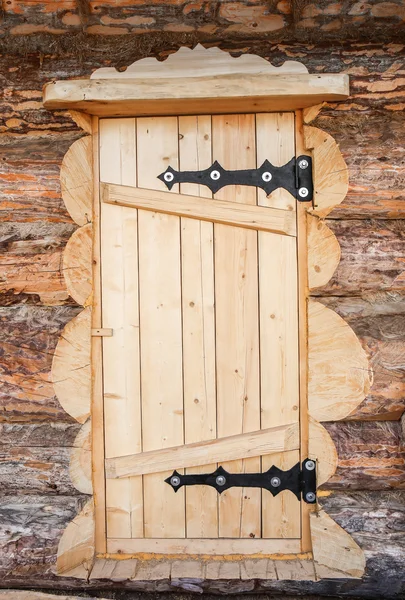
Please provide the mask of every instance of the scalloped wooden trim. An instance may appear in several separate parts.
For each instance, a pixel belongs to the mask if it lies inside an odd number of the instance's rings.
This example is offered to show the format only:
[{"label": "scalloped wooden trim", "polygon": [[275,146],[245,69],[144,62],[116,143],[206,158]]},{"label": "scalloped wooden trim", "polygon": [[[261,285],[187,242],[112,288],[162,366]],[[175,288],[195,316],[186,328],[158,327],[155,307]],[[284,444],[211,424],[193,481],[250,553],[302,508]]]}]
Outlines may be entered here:
[{"label": "scalloped wooden trim", "polygon": [[91,308],[87,307],[65,326],[55,350],[52,366],[51,376],[57,398],[65,411],[82,424],[88,419],[90,413],[91,387],[90,353],[91,331]]},{"label": "scalloped wooden trim", "polygon": [[320,217],[324,217],[331,212],[333,208],[341,203],[347,195],[349,180],[348,169],[337,143],[332,136],[318,128],[305,125],[303,129],[305,148],[312,150],[313,160],[314,200],[314,208],[308,209],[309,212]]},{"label": "scalloped wooden trim", "polygon": [[347,532],[343,529],[322,509],[310,515],[310,523],[313,548],[314,564],[317,578],[359,578],[363,576],[365,569],[365,559],[364,552]]},{"label": "scalloped wooden trim", "polygon": [[335,445],[328,431],[317,421],[311,418],[309,419],[309,458],[313,459],[317,461],[317,487],[321,486],[333,476],[336,471],[338,463],[338,457]]},{"label": "scalloped wooden trim", "polygon": [[334,234],[324,221],[313,215],[307,214],[307,235],[308,257],[308,284],[310,291],[325,285],[332,277],[340,261],[341,255],[341,251],[339,242]]},{"label": "scalloped wooden trim", "polygon": [[81,428],[75,439],[71,453],[69,471],[71,481],[77,490],[83,493],[91,495],[93,493],[92,480],[92,472],[91,439],[91,419],[88,419]]},{"label": "scalloped wooden trim", "polygon": [[322,109],[327,103],[326,102],[322,102],[322,103],[303,109],[303,120],[304,124],[307,124],[313,121],[318,115]]},{"label": "scalloped wooden trim", "polygon": [[371,372],[366,354],[353,330],[337,313],[318,302],[310,300],[308,304],[308,397],[309,415],[319,421],[334,421],[342,419],[350,414],[362,401],[369,392],[372,382]]},{"label": "scalloped wooden trim", "polygon": [[63,272],[67,290],[71,297],[79,304],[84,306],[87,305],[92,294],[92,224],[90,223],[75,231],[68,241],[63,254]]},{"label": "scalloped wooden trim", "polygon": [[78,125],[78,127],[84,130],[88,134],[92,135],[93,131],[92,130],[92,118],[91,116],[81,112],[73,110],[72,109],[69,113],[74,122]]},{"label": "scalloped wooden trim", "polygon": [[[79,225],[82,226],[92,221],[93,183],[92,152],[92,137],[88,136],[75,141],[70,147],[64,157],[62,162],[60,174],[62,198],[71,218]],[[70,111],[71,113],[82,114],[75,111]],[[81,121],[74,120],[79,124]],[[83,124],[87,123],[86,119]]]},{"label": "scalloped wooden trim", "polygon": [[197,72],[199,77],[218,77],[231,74],[238,75],[267,74],[309,73],[305,65],[296,61],[286,61],[278,68],[265,59],[257,55],[251,54],[243,54],[236,58],[232,56],[227,52],[216,47],[206,48],[200,44],[192,49],[183,47],[168,56],[166,60],[160,61],[152,57],[140,59],[128,66],[125,71],[118,71],[113,67],[105,67],[95,70],[89,79],[155,79],[196,76]]},{"label": "scalloped wooden trim", "polygon": [[95,557],[94,538],[94,509],[93,500],[90,500],[84,507],[82,511],[69,523],[62,536],[59,543],[57,557],[57,574],[63,576],[85,579],[89,577],[93,566]]}]

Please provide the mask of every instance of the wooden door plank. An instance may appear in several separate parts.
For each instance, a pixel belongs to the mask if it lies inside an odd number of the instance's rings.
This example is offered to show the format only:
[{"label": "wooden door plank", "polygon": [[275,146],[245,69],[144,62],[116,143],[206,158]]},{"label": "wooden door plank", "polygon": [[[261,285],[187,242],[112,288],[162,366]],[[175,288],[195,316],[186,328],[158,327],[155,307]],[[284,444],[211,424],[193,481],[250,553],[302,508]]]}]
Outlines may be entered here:
[{"label": "wooden door plank", "polygon": [[[180,249],[180,218],[171,215],[139,210],[139,262],[140,294],[141,360],[141,386],[143,451],[150,451],[184,443],[182,353]],[[178,169],[178,123],[176,117],[137,119],[138,186],[158,190],[165,186],[157,177],[169,164]],[[184,490],[180,490],[173,499],[173,492],[164,480],[170,473],[144,475],[145,538],[185,537],[185,503]]]},{"label": "wooden door plank", "polygon": [[106,473],[108,478],[119,478],[143,474],[153,473],[189,467],[207,465],[237,459],[244,459],[299,449],[298,423],[294,423],[217,439],[193,443],[125,456],[112,457],[106,460]]},{"label": "wooden door plank", "polygon": [[[189,443],[215,439],[216,433],[215,333],[214,290],[213,223],[181,217],[182,306],[185,443]],[[181,170],[199,170],[207,168],[212,164],[211,137],[211,116],[188,116],[179,118],[179,164]],[[186,489],[186,538],[215,538],[218,534],[218,522],[217,491],[207,486],[195,486]],[[207,198],[213,197],[210,190],[205,186],[184,183],[180,185],[180,193]],[[216,464],[206,464],[192,469],[193,474],[215,471]]]},{"label": "wooden door plank", "polygon": [[[261,113],[256,115],[256,123],[257,167],[260,167],[267,158],[274,166],[281,167],[291,160],[295,155],[295,132],[294,113],[290,112],[279,113]],[[279,188],[267,196],[264,190],[258,189],[258,205],[293,211],[296,209],[296,202],[292,195],[282,188]]]},{"label": "wooden door plank", "polygon": [[[260,429],[259,382],[258,284],[257,261],[257,232],[239,228],[214,224],[215,269],[216,335],[218,437],[233,435]],[[213,147],[213,159],[218,160],[225,169],[243,169],[256,167],[255,139],[255,115],[231,115],[227,116],[213,116],[212,121]],[[219,498],[219,537],[261,537],[260,508],[260,490],[248,488],[226,490]],[[216,193],[216,200],[228,201],[236,213],[238,203],[256,206],[256,189],[244,186],[229,186]],[[260,468],[260,457],[224,463],[223,467],[231,472],[258,472]]]},{"label": "wooden door plank", "polygon": [[[259,273],[261,392],[261,426],[265,428],[299,421],[298,354],[297,258],[296,240],[291,238],[285,243],[287,238],[277,235],[258,232]],[[293,113],[257,114],[256,121],[257,155],[258,167],[266,158],[276,166],[281,166],[295,156],[295,125]],[[284,492],[273,498],[266,493],[262,493],[262,534],[264,538],[300,537],[300,504]],[[295,219],[295,200],[286,190],[279,188],[268,197],[258,189],[258,204],[264,206],[270,206],[290,210]],[[262,457],[262,471],[268,470],[273,464],[283,469],[288,469],[301,460],[297,451]]]},{"label": "wooden door plank", "polygon": [[247,197],[251,196],[251,191],[255,193],[257,189],[244,186],[228,186],[216,194],[216,200],[191,196],[169,192],[115,185],[101,185],[103,202],[120,206],[131,207],[173,215],[219,223],[243,228],[268,231],[295,237],[296,231],[295,215],[292,211],[269,208],[252,207],[243,202],[243,195],[240,195],[240,200],[238,204],[228,201],[221,201],[218,197],[221,193],[231,199],[233,195],[231,190],[236,187],[244,190]]},{"label": "wooden door plank", "polygon": [[[263,428],[299,421],[298,334],[297,281],[297,254],[295,240],[271,234],[259,234],[260,326],[261,393],[261,423]],[[283,492],[276,498],[270,498],[268,494],[262,494],[263,537],[300,537],[300,506]],[[273,463],[280,468],[289,468],[299,461],[299,452],[286,457],[280,456],[264,456],[262,460],[262,469],[267,470]]]},{"label": "wooden door plank", "polygon": [[[101,238],[102,242],[101,264],[102,270],[102,306],[103,326],[114,329],[114,336],[103,339],[104,371],[104,401],[106,458],[120,454],[141,452],[140,406],[139,321],[138,298],[137,235],[137,211],[102,204]],[[102,181],[136,186],[136,131],[135,119],[112,119],[100,121],[100,177]],[[138,477],[125,481],[106,481],[107,525],[107,537],[143,537],[143,505],[142,478]]]},{"label": "wooden door plank", "polygon": [[[296,554],[300,552],[300,541],[293,539],[279,540],[281,539],[266,540],[265,547],[262,539],[200,539],[168,538],[142,539],[138,540],[113,538],[108,540],[107,549],[108,554],[133,555],[140,553],[179,555],[202,555],[207,558],[211,556],[250,555],[256,555],[261,558],[276,554]],[[218,564],[239,565],[236,560]]]}]

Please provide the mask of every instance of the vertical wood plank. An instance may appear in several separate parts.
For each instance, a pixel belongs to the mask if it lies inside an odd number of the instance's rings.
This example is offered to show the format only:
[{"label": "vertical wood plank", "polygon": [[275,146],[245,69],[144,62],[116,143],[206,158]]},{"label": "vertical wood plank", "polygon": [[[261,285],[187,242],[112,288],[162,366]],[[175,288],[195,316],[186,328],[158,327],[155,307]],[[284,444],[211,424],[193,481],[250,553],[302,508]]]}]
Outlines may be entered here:
[{"label": "vertical wood plank", "polygon": [[[144,451],[184,444],[183,400],[180,243],[180,221],[178,217],[139,210],[139,267],[140,289],[141,362],[142,430]],[[138,186],[151,189],[166,189],[165,185],[156,177],[170,165],[178,169],[178,122],[176,117],[137,119]],[[183,488],[174,494],[172,488],[163,481],[171,473],[158,473],[144,477],[144,495],[145,537],[170,538],[180,538],[185,536],[185,497]],[[178,191],[178,186],[174,186],[173,191]]]},{"label": "vertical wood plank", "polygon": [[[259,382],[258,282],[257,263],[257,232],[215,224],[214,229],[216,324],[217,404],[218,417],[217,430],[219,437],[260,429]],[[255,133],[255,115],[220,116],[212,117],[213,145],[213,159],[218,160],[225,169],[237,169],[256,168]],[[260,490],[252,488],[233,488],[221,494],[219,501],[219,537],[259,537],[261,533],[260,512]],[[226,186],[214,196],[219,199],[256,205],[256,189],[243,186]],[[232,472],[258,472],[260,468],[260,457],[223,464],[224,468]]]},{"label": "vertical wood plank", "polygon": [[[261,381],[261,427],[265,428],[299,421],[298,330],[297,277],[297,258],[296,239],[258,231],[259,265],[260,344]],[[282,166],[295,156],[295,126],[293,113],[263,113],[256,116],[257,166],[261,165],[266,158],[275,166]],[[266,538],[300,537],[300,505],[291,493],[283,492],[275,498],[263,490],[262,495],[262,535]],[[263,190],[258,190],[258,205],[295,210],[296,200],[285,190],[280,188],[267,197]],[[285,470],[290,468],[300,460],[299,451],[262,457],[262,471],[268,470],[273,464]]]},{"label": "vertical wood plank", "polygon": [[[297,212],[297,246],[298,258],[299,330],[299,364],[300,412],[300,445],[301,461],[308,457],[309,447],[308,395],[308,299],[309,295],[308,282],[308,258],[307,235],[307,209],[306,205],[298,203]],[[310,524],[310,513],[315,510],[316,506],[301,502],[301,547],[303,552],[312,551],[312,546]],[[307,152],[304,142],[303,123],[302,111],[296,111],[295,116],[296,150],[296,157]]]},{"label": "vertical wood plank", "polygon": [[[275,166],[283,166],[292,159],[295,155],[294,113],[260,113],[256,115],[257,168],[267,159]],[[258,189],[258,205],[288,210],[295,210],[296,201],[292,196],[283,189],[279,188],[273,192],[270,196],[266,196],[265,190]]]},{"label": "vertical wood plank", "polygon": [[[181,218],[182,295],[184,396],[185,444],[216,438],[215,338],[214,292],[213,239],[213,223],[185,218]],[[199,170],[207,168],[212,164],[211,137],[211,116],[186,116],[179,118],[179,161],[181,170]],[[185,489],[186,501],[186,538],[216,538],[218,534],[218,493],[208,486],[192,486]],[[193,184],[180,184],[180,193],[210,198],[212,194],[207,187]],[[215,470],[216,463],[190,469],[185,472],[206,473]]]},{"label": "vertical wood plank", "polygon": [[[141,427],[139,341],[138,278],[137,220],[137,210],[110,206],[102,204],[102,270],[103,292],[103,326],[113,328],[113,337],[103,339],[104,369],[104,400],[106,457],[141,452]],[[136,119],[109,119],[100,121],[100,181],[136,186]],[[107,514],[107,537],[143,537],[143,498],[141,477],[134,477],[127,480],[106,482]]]},{"label": "vertical wood plank", "polygon": [[[95,553],[106,553],[106,501],[104,459],[105,454],[104,441],[103,369],[102,342],[101,338],[91,338],[92,402],[91,410],[92,428],[92,477],[94,500],[95,528]],[[99,172],[99,117],[92,117],[93,170],[94,185],[93,192],[93,213],[92,217],[93,231],[93,259],[92,263],[93,285],[92,320],[92,327],[101,327],[102,323],[101,296],[101,254],[100,221]]]}]

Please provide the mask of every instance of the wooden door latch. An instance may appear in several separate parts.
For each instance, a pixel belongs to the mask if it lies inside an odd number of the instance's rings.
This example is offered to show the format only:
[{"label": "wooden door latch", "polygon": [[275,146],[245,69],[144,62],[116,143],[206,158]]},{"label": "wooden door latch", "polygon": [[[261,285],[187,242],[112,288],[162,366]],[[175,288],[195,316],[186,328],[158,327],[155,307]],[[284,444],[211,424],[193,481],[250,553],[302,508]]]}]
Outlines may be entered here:
[{"label": "wooden door latch", "polygon": [[268,195],[278,188],[283,188],[299,201],[313,201],[312,157],[305,155],[293,158],[287,163],[280,167],[273,166],[267,159],[258,169],[232,170],[226,170],[216,161],[208,169],[197,171],[177,171],[170,166],[162,173],[158,177],[170,191],[176,183],[193,183],[206,186],[214,193],[229,185],[241,185],[258,187],[264,190]]},{"label": "wooden door latch", "polygon": [[176,493],[182,486],[199,485],[207,485],[214,488],[220,494],[231,487],[259,488],[266,489],[274,496],[284,490],[289,490],[294,493],[298,500],[303,500],[307,503],[312,504],[316,502],[316,460],[305,459],[302,464],[298,463],[288,470],[284,471],[273,465],[270,469],[262,473],[229,473],[221,465],[213,472],[209,474],[181,474],[175,470],[171,476],[165,480]]}]

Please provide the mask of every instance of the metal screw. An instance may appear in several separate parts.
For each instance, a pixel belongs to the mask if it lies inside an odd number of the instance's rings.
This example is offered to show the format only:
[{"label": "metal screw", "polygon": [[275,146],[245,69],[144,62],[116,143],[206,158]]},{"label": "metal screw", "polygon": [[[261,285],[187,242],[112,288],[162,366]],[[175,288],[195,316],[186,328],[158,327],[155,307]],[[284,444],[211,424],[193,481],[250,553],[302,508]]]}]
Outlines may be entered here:
[{"label": "metal screw", "polygon": [[311,492],[309,492],[306,494],[306,498],[307,502],[314,502],[316,498],[316,497],[315,493]]},{"label": "metal screw", "polygon": [[166,172],[164,175],[164,180],[167,182],[172,182],[174,178],[174,177],[173,173],[169,172]]},{"label": "metal screw", "polygon": [[271,181],[272,177],[272,174],[269,172],[264,172],[262,175],[262,179],[264,182],[268,182]]},{"label": "metal screw", "polygon": [[210,174],[211,179],[216,180],[218,180],[219,179],[221,175],[219,171],[217,170],[213,170]]},{"label": "metal screw", "polygon": [[298,164],[301,169],[305,169],[308,168],[309,164],[307,160],[305,159],[301,159]]},{"label": "metal screw", "polygon": [[172,476],[170,480],[171,485],[175,487],[179,486],[180,484],[180,478],[177,476]]},{"label": "metal screw", "polygon": [[281,483],[281,482],[280,478],[276,477],[273,477],[271,480],[271,485],[274,487],[279,487]]},{"label": "metal screw", "polygon": [[222,486],[225,485],[226,481],[226,478],[224,476],[220,475],[216,477],[216,483],[218,486]]},{"label": "metal screw", "polygon": [[298,192],[300,197],[304,198],[308,196],[309,192],[309,190],[307,188],[303,187],[301,188],[300,188]]},{"label": "metal screw", "polygon": [[305,467],[306,469],[311,471],[315,469],[315,462],[311,460],[309,460],[305,463]]}]

